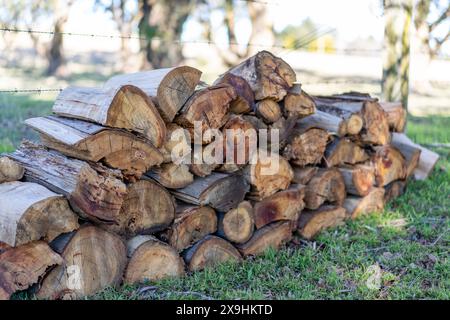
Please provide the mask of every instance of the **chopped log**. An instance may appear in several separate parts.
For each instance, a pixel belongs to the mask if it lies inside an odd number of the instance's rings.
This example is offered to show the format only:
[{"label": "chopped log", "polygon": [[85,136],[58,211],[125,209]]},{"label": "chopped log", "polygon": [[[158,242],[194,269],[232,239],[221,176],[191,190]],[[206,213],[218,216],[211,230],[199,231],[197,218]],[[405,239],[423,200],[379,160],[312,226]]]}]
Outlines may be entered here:
[{"label": "chopped log", "polygon": [[21,180],[24,174],[24,168],[21,166],[16,162],[7,157],[0,157],[0,183],[16,181]]},{"label": "chopped log", "polygon": [[176,198],[185,202],[197,205],[205,206],[207,205],[219,211],[226,212],[237,206],[244,198],[249,189],[249,186],[243,176],[239,174],[227,174],[215,172],[204,178],[195,178],[193,183],[184,188],[175,190],[171,190],[171,192]]},{"label": "chopped log", "polygon": [[164,145],[159,149],[163,156],[163,162],[166,163],[173,162],[180,163],[184,162],[185,159],[191,150],[191,137],[189,131],[181,127],[174,123],[168,123],[167,126],[167,130],[166,139]]},{"label": "chopped log", "polygon": [[387,114],[387,118],[390,130],[394,132],[404,132],[406,126],[407,118],[407,111],[403,106],[401,102],[380,102],[380,105],[384,110]]},{"label": "chopped log", "polygon": [[296,76],[294,71],[285,61],[280,58],[276,57],[268,51],[261,51],[244,61],[230,70],[228,72],[241,77],[245,79],[253,90],[256,100],[261,100],[266,98],[270,98],[278,101],[282,100],[290,88],[296,80]]},{"label": "chopped log", "polygon": [[25,123],[40,133],[41,140],[44,145],[50,149],[54,149],[68,156],[79,159],[88,161],[97,162],[101,160],[109,167],[122,170],[125,176],[132,177],[138,179],[153,166],[161,164],[163,160],[162,154],[147,141],[123,130],[110,129],[91,123],[84,121],[52,116],[27,119]]},{"label": "chopped log", "polygon": [[335,168],[328,169],[319,169],[318,173],[314,176],[306,186],[304,199],[306,208],[311,209],[317,209],[324,203],[340,206],[343,204],[346,194],[344,179],[341,173]]},{"label": "chopped log", "polygon": [[26,181],[39,183],[54,192],[66,196],[73,210],[81,215],[94,221],[111,222],[116,221],[121,209],[124,197],[126,193],[126,186],[120,179],[119,173],[110,169],[96,165],[95,170],[92,166],[85,162],[80,160],[68,158],[57,151],[48,150],[42,146],[29,142],[25,141],[16,151],[8,156],[19,162],[26,170],[25,175]]},{"label": "chopped log", "polygon": [[363,162],[369,159],[369,156],[364,149],[359,146],[347,138],[335,138],[327,147],[324,156],[326,166],[329,167],[348,164],[355,164]]},{"label": "chopped log", "polygon": [[12,247],[9,245],[1,241],[0,242],[0,254],[6,251],[11,249]]},{"label": "chopped log", "polygon": [[48,243],[61,234],[73,231],[79,227],[77,215],[71,211],[67,202],[63,197],[54,193],[42,186],[34,183],[22,182],[11,182],[0,184],[0,241],[4,242],[12,246],[18,246],[36,240],[44,240]]},{"label": "chopped log", "polygon": [[337,226],[342,225],[346,217],[346,209],[342,207],[325,205],[316,210],[306,210],[302,212],[298,221],[298,227],[297,231],[304,239],[310,240],[314,238],[317,234],[323,230]]},{"label": "chopped log", "polygon": [[275,221],[284,220],[297,221],[300,214],[304,207],[305,186],[301,185],[292,185],[288,190],[280,191],[256,203],[254,207],[254,217],[256,228],[259,229],[264,226]]},{"label": "chopped log", "polygon": [[311,166],[301,167],[293,166],[294,176],[292,183],[306,185],[312,178],[312,177],[316,175],[319,169],[319,168],[315,166]]},{"label": "chopped log", "polygon": [[60,253],[64,260],[64,264],[52,269],[42,281],[37,292],[37,297],[43,299],[79,299],[85,296],[94,294],[107,287],[113,287],[119,285],[122,280],[124,270],[127,262],[126,255],[126,246],[118,236],[93,226],[85,226],[75,232],[58,237],[52,244],[52,248],[59,253]]},{"label": "chopped log", "polygon": [[125,272],[124,283],[129,284],[133,284],[142,283],[146,281],[155,281],[168,278],[185,276],[184,262],[175,249],[154,237],[147,235],[140,235],[128,241],[127,247],[128,255],[130,258],[128,265]]},{"label": "chopped log", "polygon": [[47,270],[51,267],[63,263],[63,259],[56,253],[43,241],[34,241],[0,253],[0,300],[7,300],[14,292],[24,290],[28,288],[32,285],[38,282],[40,277],[44,275]]},{"label": "chopped log", "polygon": [[190,272],[197,271],[215,266],[218,264],[230,261],[240,262],[242,258],[239,252],[232,244],[225,240],[216,236],[208,235],[186,251],[184,255],[185,260]]},{"label": "chopped log", "polygon": [[303,118],[313,114],[316,112],[316,105],[312,97],[308,95],[305,91],[301,90],[301,85],[297,83],[292,87],[284,98],[283,103],[283,109],[285,117],[292,117],[296,119],[299,118]]},{"label": "chopped log", "polygon": [[405,193],[407,185],[407,180],[397,180],[392,182],[384,187],[385,191],[384,197],[385,203],[386,203],[394,199],[399,197]]},{"label": "chopped log", "polygon": [[170,228],[161,234],[161,238],[168,243],[179,252],[180,252],[189,247],[207,235],[216,232],[218,222],[215,210],[207,206],[197,207],[199,206],[183,206],[176,211],[178,211],[174,221]]},{"label": "chopped log", "polygon": [[169,123],[173,121],[174,117],[194,91],[200,79],[201,71],[191,67],[185,66],[159,69],[129,74],[125,74],[112,77],[105,83],[104,87],[111,87],[115,88],[123,85],[130,84],[138,87],[142,90],[149,96],[154,98],[158,110],[164,120]]},{"label": "chopped log", "polygon": [[384,195],[385,191],[384,188],[377,188],[373,187],[369,193],[365,197],[352,196],[348,196],[343,203],[343,207],[347,210],[347,214],[348,218],[355,219],[363,214],[368,214],[374,212],[378,212],[383,210],[385,202],[384,199]]},{"label": "chopped log", "polygon": [[151,100],[143,91],[136,87],[129,85],[108,89],[96,88],[70,87],[63,90],[58,96],[54,104],[53,109],[54,113],[65,117],[74,118],[97,123],[105,126],[130,130],[141,134],[151,141],[154,146],[158,148],[163,144],[166,133],[166,129],[165,124]]},{"label": "chopped log", "polygon": [[[267,132],[267,140],[272,151],[273,152],[281,150],[285,147],[289,138],[294,130],[296,123],[297,119],[293,117],[287,118],[281,117],[279,120],[272,124]],[[259,144],[262,148],[261,143],[261,139],[259,139]],[[277,138],[277,140],[274,140],[272,135],[274,135],[275,139]]]},{"label": "chopped log", "polygon": [[245,79],[239,76],[234,75],[231,73],[226,73],[214,82],[213,85],[226,84],[231,85],[234,89],[236,93],[236,98],[230,102],[230,112],[237,114],[241,114],[251,112],[254,108],[254,94],[251,87]]},{"label": "chopped log", "polygon": [[198,151],[195,145],[194,148],[194,152],[191,153],[191,162],[189,166],[189,170],[195,175],[199,177],[205,177],[212,174],[213,170],[217,169],[223,161],[223,155],[216,155],[216,150],[220,150],[220,152],[224,152],[221,150],[223,147],[223,138],[219,141],[215,141],[204,147],[199,145]]},{"label": "chopped log", "polygon": [[284,190],[288,188],[293,178],[294,174],[292,169],[288,161],[276,153],[269,153],[265,154],[259,150],[254,154],[249,164],[245,169],[245,177],[252,187],[252,190],[248,197],[253,200],[261,200],[281,190]]},{"label": "chopped log", "polygon": [[120,213],[115,224],[106,225],[102,225],[102,228],[120,235],[128,239],[139,234],[148,234],[160,231],[166,228],[172,223],[175,216],[175,204],[174,200],[168,191],[155,182],[148,180],[140,180],[127,186],[127,194],[124,199]]},{"label": "chopped log", "polygon": [[415,170],[418,166],[420,161],[421,153],[421,149],[417,148],[413,145],[401,142],[396,139],[393,139],[392,144],[403,156],[405,158],[405,162],[406,172],[405,178],[408,178],[413,175],[413,174]]},{"label": "chopped log", "polygon": [[252,114],[247,114],[242,116],[244,120],[252,124],[255,129],[258,130],[267,130],[268,128],[267,124],[265,124],[263,120],[256,116]]},{"label": "chopped log", "polygon": [[244,243],[250,239],[253,234],[254,228],[254,212],[253,207],[250,202],[246,201],[242,201],[236,208],[229,211],[221,215],[219,219],[218,230],[219,235],[234,243]]},{"label": "chopped log", "polygon": [[405,144],[421,150],[421,153],[418,165],[414,172],[414,176],[416,180],[425,180],[430,175],[439,159],[439,155],[436,153],[415,143],[404,134],[402,133],[393,133],[393,142]]},{"label": "chopped log", "polygon": [[300,166],[312,165],[320,163],[323,158],[327,144],[329,135],[328,132],[322,129],[314,128],[306,130],[295,128],[289,139],[288,137],[288,142],[282,153],[284,157],[294,164]]},{"label": "chopped log", "polygon": [[257,133],[253,125],[241,116],[232,116],[225,125],[222,130],[224,138],[223,143],[224,148],[223,153],[225,161],[225,164],[234,164],[239,166],[247,164],[250,159],[250,155],[254,153],[257,147]]},{"label": "chopped log", "polygon": [[153,170],[147,173],[147,175],[155,180],[163,186],[170,189],[174,189],[183,188],[189,185],[194,181],[194,177],[189,170],[189,166],[185,164],[165,163],[160,166],[161,167],[151,169]]},{"label": "chopped log", "polygon": [[251,239],[245,243],[237,246],[238,249],[244,257],[249,256],[254,256],[259,255],[265,252],[268,248],[278,249],[284,244],[291,240],[293,227],[292,225],[292,221],[278,221],[265,226],[255,231]]},{"label": "chopped log", "polygon": [[340,117],[318,110],[313,114],[308,116],[297,120],[296,127],[306,130],[312,128],[317,128],[325,130],[331,134],[334,134],[340,137],[344,136],[348,133],[346,121]]},{"label": "chopped log", "polygon": [[375,169],[375,174],[376,184],[378,187],[382,187],[388,184],[393,181],[406,178],[406,163],[405,159],[398,149],[392,146],[387,145],[385,146],[374,147],[375,151],[371,158],[371,161]]},{"label": "chopped log", "polygon": [[257,116],[263,119],[265,123],[270,124],[275,122],[281,118],[282,116],[280,105],[275,101],[271,99],[265,99],[258,101],[256,104],[255,111]]},{"label": "chopped log", "polygon": [[341,173],[344,179],[345,186],[347,193],[354,195],[360,196],[364,196],[368,194],[372,187],[375,183],[375,171],[372,166],[357,164],[359,165],[351,166],[339,167],[338,169]]}]

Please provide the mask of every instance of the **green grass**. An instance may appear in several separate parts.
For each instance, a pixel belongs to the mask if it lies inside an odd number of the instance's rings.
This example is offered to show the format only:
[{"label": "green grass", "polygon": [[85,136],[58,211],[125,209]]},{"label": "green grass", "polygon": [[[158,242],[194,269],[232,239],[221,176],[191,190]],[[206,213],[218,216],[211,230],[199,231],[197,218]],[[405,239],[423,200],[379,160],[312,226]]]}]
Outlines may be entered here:
[{"label": "green grass", "polygon": [[[383,212],[362,217],[343,226],[325,231],[312,242],[298,240],[277,252],[270,250],[260,257],[250,259],[240,264],[225,264],[179,279],[171,279],[138,286],[129,286],[118,289],[108,289],[90,298],[95,299],[296,299],[450,299],[450,269],[449,258],[450,230],[449,216],[450,204],[450,148],[433,148],[442,156],[433,174],[427,181],[416,181],[409,184],[406,194],[390,203]],[[10,96],[0,101],[0,151],[9,151],[19,142],[20,138],[29,134],[18,124],[28,117],[48,113],[50,105],[49,100],[19,96]],[[414,141],[425,144],[450,142],[450,117],[434,117],[418,118],[412,117],[408,125],[408,134]],[[366,285],[373,266],[381,267],[381,287],[372,290]]]}]

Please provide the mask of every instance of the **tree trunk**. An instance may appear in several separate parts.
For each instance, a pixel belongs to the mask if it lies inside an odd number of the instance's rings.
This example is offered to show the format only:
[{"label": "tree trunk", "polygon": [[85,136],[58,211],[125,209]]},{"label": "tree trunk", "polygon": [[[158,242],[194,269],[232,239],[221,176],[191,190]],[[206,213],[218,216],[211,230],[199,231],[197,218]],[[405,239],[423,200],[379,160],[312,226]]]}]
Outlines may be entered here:
[{"label": "tree trunk", "polygon": [[0,157],[0,183],[16,181],[21,180],[24,174],[24,170],[23,167],[16,162],[7,157]]}]

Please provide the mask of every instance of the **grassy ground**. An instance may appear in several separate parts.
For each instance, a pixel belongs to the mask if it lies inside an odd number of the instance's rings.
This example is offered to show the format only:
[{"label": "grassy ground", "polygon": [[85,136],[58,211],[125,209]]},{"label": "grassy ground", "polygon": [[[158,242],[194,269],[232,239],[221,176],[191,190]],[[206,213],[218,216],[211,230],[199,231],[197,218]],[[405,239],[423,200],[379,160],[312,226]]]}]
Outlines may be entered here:
[{"label": "grassy ground", "polygon": [[[126,287],[119,290],[108,289],[90,298],[95,299],[328,299],[450,299],[450,267],[449,260],[450,226],[449,216],[450,204],[450,149],[444,146],[433,149],[440,153],[441,158],[431,178],[426,181],[410,183],[405,195],[390,203],[384,212],[369,215],[340,227],[324,232],[313,242],[307,242],[297,239],[280,252],[268,251],[264,256],[248,260],[241,264],[225,264],[184,278],[157,282],[138,287]],[[15,96],[0,96],[0,151],[11,151],[23,137],[34,136],[19,123],[28,117],[48,113],[54,97],[50,95],[33,97]],[[411,117],[408,126],[408,135],[417,142],[427,144],[439,143],[450,144],[450,117],[434,117],[422,118]],[[378,269],[381,276],[380,286],[370,286]]]}]

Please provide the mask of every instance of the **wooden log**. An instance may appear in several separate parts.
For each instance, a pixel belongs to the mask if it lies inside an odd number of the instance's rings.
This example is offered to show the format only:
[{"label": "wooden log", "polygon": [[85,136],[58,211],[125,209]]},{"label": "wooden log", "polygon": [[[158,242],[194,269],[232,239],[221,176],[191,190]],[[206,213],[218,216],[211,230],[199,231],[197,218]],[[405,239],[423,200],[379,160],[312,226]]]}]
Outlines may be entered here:
[{"label": "wooden log", "polygon": [[173,121],[174,117],[194,91],[200,80],[201,71],[188,66],[179,66],[181,67],[165,68],[129,74],[125,74],[112,77],[104,84],[104,87],[111,87],[115,88],[124,85],[130,84],[138,87],[144,91],[148,96],[153,97],[159,112],[165,121],[169,123]]},{"label": "wooden log", "polygon": [[379,211],[383,210],[385,202],[384,197],[385,190],[382,188],[377,188],[373,187],[367,195],[363,197],[355,196],[349,196],[344,200],[343,206],[347,211],[347,218],[355,219],[361,215]]},{"label": "wooden log", "polygon": [[288,190],[280,191],[256,203],[254,207],[254,219],[256,228],[259,229],[264,226],[275,221],[284,220],[297,221],[300,214],[304,207],[305,186],[301,185],[292,185]]},{"label": "wooden log", "polygon": [[171,190],[171,192],[176,198],[185,202],[197,205],[205,206],[207,205],[219,211],[226,212],[237,206],[240,202],[244,200],[245,195],[249,189],[249,185],[241,174],[227,174],[214,172],[214,173],[204,178],[195,178],[193,183],[182,189]]},{"label": "wooden log", "polygon": [[5,243],[1,241],[0,242],[0,254],[6,251],[11,249],[12,247],[6,243]]},{"label": "wooden log", "polygon": [[407,180],[397,180],[392,182],[384,187],[385,191],[384,198],[385,203],[387,203],[394,199],[398,198],[406,192],[407,184]]},{"label": "wooden log", "polygon": [[262,119],[265,123],[270,124],[275,122],[281,118],[282,114],[280,106],[276,101],[266,98],[268,99],[264,99],[257,102],[255,108],[256,115]]},{"label": "wooden log", "polygon": [[322,206],[316,210],[306,210],[302,212],[298,221],[298,226],[297,233],[304,238],[310,240],[314,238],[317,234],[323,230],[341,225],[343,224],[346,217],[346,209],[342,207],[338,206],[332,206],[326,205]]},{"label": "wooden log", "polygon": [[257,130],[266,130],[268,129],[268,125],[261,119],[253,114],[246,114],[242,116],[244,120],[245,120],[253,125],[253,127]]},{"label": "wooden log", "polygon": [[77,215],[71,211],[67,202],[63,197],[54,193],[42,186],[34,183],[22,182],[10,182],[0,184],[0,241],[8,244],[11,246],[18,246],[36,240],[44,240],[48,243],[61,234],[73,231],[79,227]]},{"label": "wooden log", "polygon": [[229,261],[240,262],[242,258],[238,250],[229,242],[217,236],[208,235],[186,251],[184,255],[184,258],[190,272],[197,271],[215,266],[218,264]]},{"label": "wooden log", "polygon": [[0,253],[0,300],[7,300],[14,292],[24,290],[37,283],[40,277],[43,276],[50,267],[63,263],[63,259],[56,253],[43,241],[34,241]]},{"label": "wooden log", "polygon": [[57,238],[52,244],[52,248],[60,254],[64,260],[64,264],[52,269],[42,281],[37,292],[37,297],[43,299],[79,299],[85,296],[92,295],[108,287],[113,287],[119,285],[122,280],[124,270],[127,262],[126,255],[126,246],[118,236],[93,226],[85,226],[77,231]]},{"label": "wooden log", "polygon": [[154,237],[147,235],[140,235],[128,241],[127,246],[128,256],[130,259],[124,275],[124,283],[129,284],[133,284],[142,283],[146,281],[155,281],[168,278],[185,276],[184,266],[184,262],[175,249]]},{"label": "wooden log", "polygon": [[120,235],[128,239],[139,234],[147,234],[157,232],[167,228],[173,222],[175,215],[175,203],[173,198],[167,190],[151,180],[140,180],[127,186],[127,194],[125,197],[119,214],[116,223],[107,225],[102,225],[102,228]]},{"label": "wooden log", "polygon": [[244,257],[249,256],[255,256],[259,255],[263,253],[270,248],[274,249],[278,249],[284,244],[291,240],[292,236],[292,221],[278,221],[265,226],[255,231],[251,239],[245,243],[237,246],[238,249]]},{"label": "wooden log", "polygon": [[166,129],[165,124],[150,98],[141,90],[135,86],[127,85],[120,87],[107,89],[99,88],[68,87],[59,94],[53,106],[53,113],[66,117],[74,118],[96,123],[105,126],[130,130],[141,134],[151,141],[154,146],[158,148],[163,144],[166,133]]},{"label": "wooden log", "polygon": [[253,207],[251,203],[247,201],[242,201],[236,208],[229,211],[219,216],[218,233],[221,236],[234,243],[244,243],[250,239],[253,234],[254,228],[254,212]]},{"label": "wooden log", "polygon": [[26,181],[39,183],[54,192],[66,196],[73,210],[85,217],[95,221],[110,222],[116,221],[121,209],[124,197],[126,193],[126,185],[120,180],[121,176],[118,172],[95,164],[95,171],[92,166],[85,162],[80,160],[68,158],[57,151],[49,150],[43,147],[30,142],[25,141],[16,151],[8,156],[19,162],[26,170],[25,175]]},{"label": "wooden log", "polygon": [[382,187],[388,184],[393,181],[406,178],[406,163],[405,159],[398,149],[392,146],[388,145],[384,146],[374,147],[375,153],[371,156],[371,161],[375,169],[375,178],[377,186]]},{"label": "wooden log", "polygon": [[[269,145],[272,152],[282,150],[286,145],[295,128],[296,123],[297,119],[293,117],[288,118],[282,117],[279,120],[269,126],[267,134],[268,140]],[[278,136],[278,140],[273,141],[272,136],[273,134]],[[261,145],[261,138],[258,143]]]},{"label": "wooden log", "polygon": [[154,168],[145,175],[152,178],[163,186],[170,189],[174,189],[183,188],[189,185],[194,181],[194,177],[189,170],[189,166],[185,164],[165,163],[160,166],[161,167]]},{"label": "wooden log", "polygon": [[311,96],[307,94],[304,90],[301,90],[301,84],[295,83],[289,91],[284,98],[282,105],[283,105],[283,110],[285,117],[292,117],[296,119],[299,118],[303,118],[313,114],[316,112],[316,105],[314,101]]},{"label": "wooden log", "polygon": [[299,128],[296,128],[290,137],[286,146],[283,150],[283,156],[295,165],[299,166],[314,165],[320,163],[323,158],[326,148],[329,136],[328,132],[322,129],[314,128],[303,130]]},{"label": "wooden log", "polygon": [[392,146],[396,148],[403,156],[405,160],[405,164],[406,170],[405,178],[408,178],[414,174],[414,172],[418,166],[420,161],[421,153],[421,149],[417,148],[414,146],[410,144],[401,142],[396,140],[397,139],[393,139],[392,142]]},{"label": "wooden log", "polygon": [[296,80],[296,76],[294,71],[285,61],[280,58],[276,57],[268,51],[261,51],[229,70],[228,72],[241,77],[245,79],[253,90],[256,100],[261,100],[266,98],[270,98],[278,101],[282,100],[290,88]]},{"label": "wooden log", "polygon": [[339,167],[338,169],[341,173],[344,179],[345,187],[347,193],[354,195],[360,196],[364,196],[368,194],[371,189],[375,184],[375,171],[372,166],[357,164],[359,165],[351,166]]},{"label": "wooden log", "polygon": [[250,112],[254,110],[255,105],[254,100],[254,94],[251,87],[245,79],[239,76],[234,75],[231,73],[225,73],[214,82],[213,85],[226,84],[231,85],[234,89],[236,93],[236,98],[230,102],[230,112],[237,114],[241,114]]},{"label": "wooden log", "polygon": [[168,230],[164,231],[161,235],[162,239],[169,244],[179,252],[180,252],[189,247],[207,235],[216,232],[218,223],[216,212],[211,208],[207,206],[197,207],[199,206],[182,206],[177,209],[177,214],[175,220]]},{"label": "wooden log", "polygon": [[186,159],[191,151],[191,137],[189,131],[185,129],[174,123],[168,123],[167,126],[167,130],[166,139],[164,144],[159,150],[163,156],[163,162],[166,163],[174,162],[177,163],[184,163]]},{"label": "wooden log", "polygon": [[110,129],[91,123],[84,121],[52,116],[27,119],[25,123],[40,133],[40,137],[43,144],[50,149],[54,149],[68,156],[83,160],[95,162],[103,161],[109,167],[122,170],[124,175],[133,180],[138,179],[153,166],[163,163],[163,156],[156,148],[152,146],[151,142],[136,136],[123,130]]},{"label": "wooden log", "polygon": [[[199,177],[205,177],[212,174],[213,170],[217,169],[223,161],[223,153],[224,143],[223,139],[219,139],[221,140],[216,140],[205,146],[200,145],[200,146],[195,145],[193,148],[195,150],[191,154],[191,161],[189,167],[190,172]],[[221,154],[219,156],[215,153],[220,150]]]},{"label": "wooden log", "polygon": [[293,166],[294,177],[292,181],[292,183],[306,185],[312,178],[312,177],[316,175],[319,169],[318,167],[314,166],[309,166],[303,167]]},{"label": "wooden log", "polygon": [[335,168],[331,168],[329,169],[319,169],[318,173],[314,176],[306,186],[304,199],[306,208],[311,209],[318,209],[323,204],[333,204],[339,206],[343,204],[346,194],[344,179],[341,173]]},{"label": "wooden log", "polygon": [[24,168],[18,164],[18,163],[7,157],[0,157],[0,183],[16,181],[22,179],[24,172]]},{"label": "wooden log", "polygon": [[336,138],[328,145],[324,154],[324,161],[326,166],[330,167],[348,164],[355,164],[363,162],[369,159],[369,156],[364,149],[353,142],[347,138]]},{"label": "wooden log", "polygon": [[254,153],[257,148],[257,139],[258,139],[256,130],[252,124],[241,116],[232,116],[225,125],[222,130],[223,136],[223,153],[225,161],[225,164],[238,165],[238,167],[242,167],[243,165],[247,164],[250,159],[250,155]]},{"label": "wooden log", "polygon": [[389,126],[390,130],[394,132],[404,132],[406,126],[407,118],[407,111],[403,106],[401,102],[380,102],[380,105],[386,113]]},{"label": "wooden log", "polygon": [[331,134],[334,134],[340,137],[344,136],[348,133],[346,121],[340,117],[324,112],[320,110],[316,110],[314,114],[308,116],[297,120],[296,126],[305,130],[312,128],[317,128],[325,130]]}]

